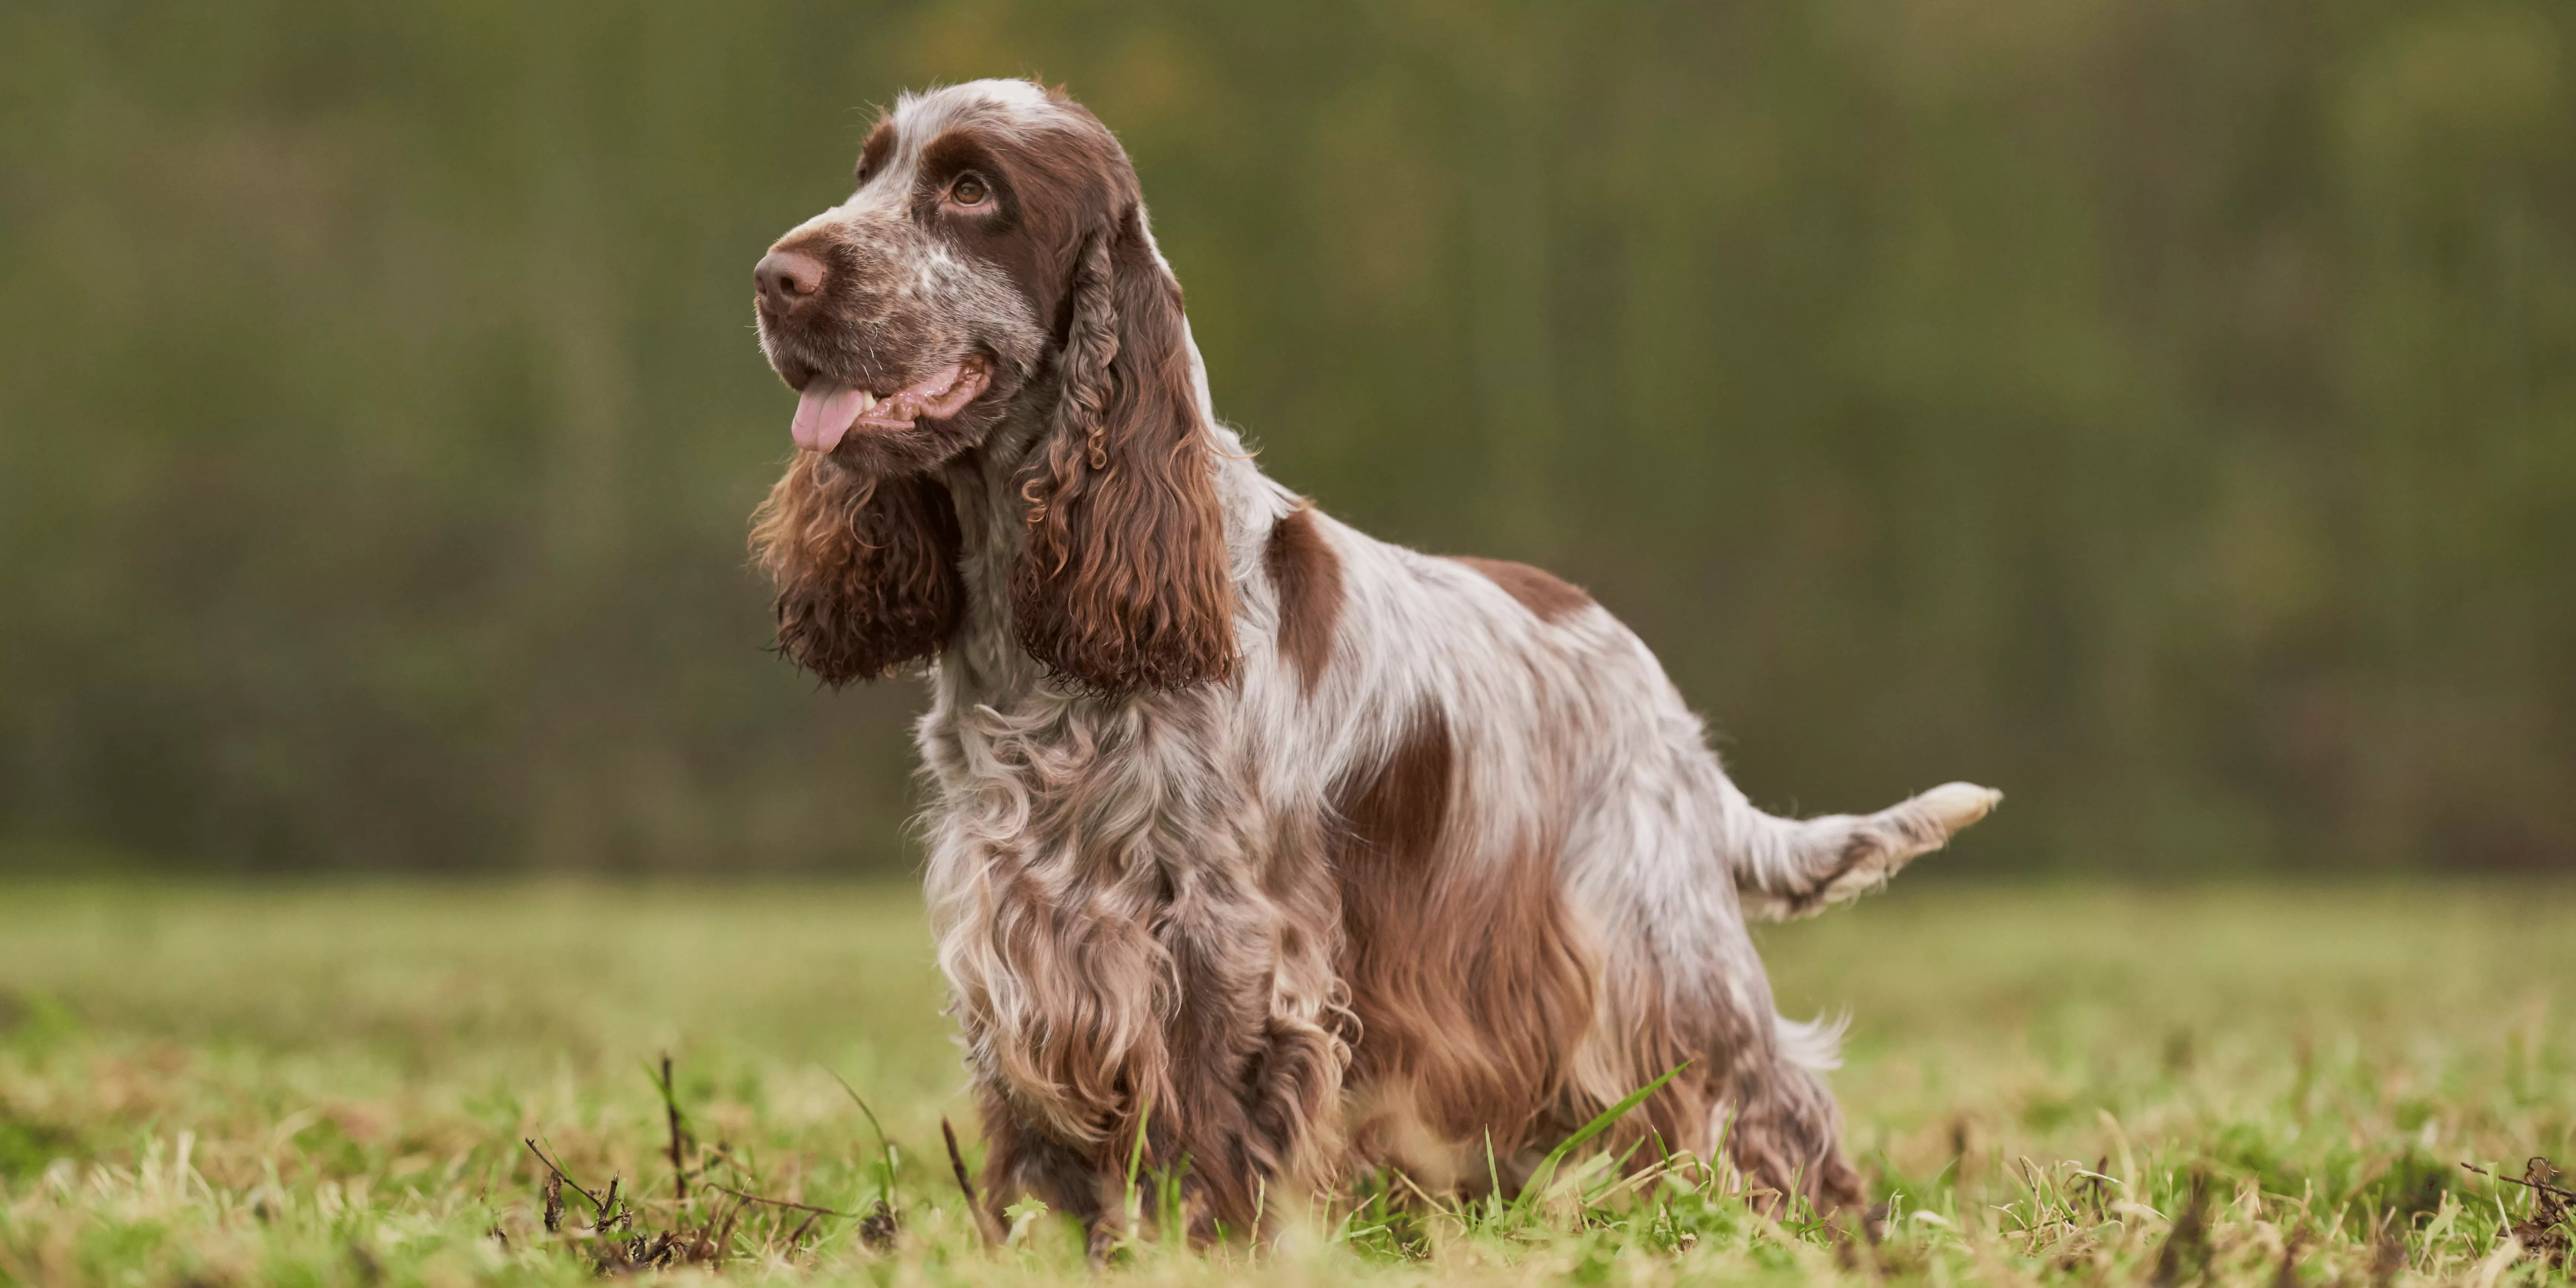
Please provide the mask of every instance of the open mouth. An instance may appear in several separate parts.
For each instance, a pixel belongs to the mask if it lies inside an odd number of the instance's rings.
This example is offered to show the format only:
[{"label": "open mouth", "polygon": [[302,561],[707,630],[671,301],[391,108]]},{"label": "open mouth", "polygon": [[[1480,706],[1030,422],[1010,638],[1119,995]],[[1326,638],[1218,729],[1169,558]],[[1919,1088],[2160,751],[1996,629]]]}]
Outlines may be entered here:
[{"label": "open mouth", "polygon": [[883,395],[815,375],[801,391],[791,428],[799,450],[829,454],[852,429],[891,432],[913,429],[920,418],[939,420],[954,416],[988,387],[990,372],[986,361],[980,354],[949,365],[916,382]]}]

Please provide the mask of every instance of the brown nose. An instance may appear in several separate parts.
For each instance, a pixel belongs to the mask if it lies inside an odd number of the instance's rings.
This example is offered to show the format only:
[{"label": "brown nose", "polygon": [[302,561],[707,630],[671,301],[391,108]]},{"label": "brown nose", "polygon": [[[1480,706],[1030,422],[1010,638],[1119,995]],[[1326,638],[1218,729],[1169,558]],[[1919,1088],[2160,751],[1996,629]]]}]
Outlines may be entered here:
[{"label": "brown nose", "polygon": [[758,297],[763,307],[775,314],[786,314],[813,297],[823,288],[827,270],[823,263],[812,256],[793,250],[772,250],[756,264],[755,277]]}]

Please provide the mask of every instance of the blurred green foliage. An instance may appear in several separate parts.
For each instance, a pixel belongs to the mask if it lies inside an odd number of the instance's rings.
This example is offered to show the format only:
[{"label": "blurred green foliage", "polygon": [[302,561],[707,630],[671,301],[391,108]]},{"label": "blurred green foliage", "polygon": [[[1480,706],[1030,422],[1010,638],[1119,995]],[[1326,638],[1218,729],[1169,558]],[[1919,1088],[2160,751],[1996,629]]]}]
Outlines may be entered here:
[{"label": "blurred green foliage", "polygon": [[840,197],[872,109],[904,87],[991,73],[1061,79],[1126,139],[1185,287],[1221,405],[1285,481],[1386,538],[1547,563],[1626,616],[1720,728],[1747,789],[1774,808],[1863,808],[1954,776],[2002,785],[2012,805],[1944,866],[2186,872],[2277,866],[2561,866],[2576,855],[2576,9],[2554,2],[1914,0],[1885,4],[766,4],[22,0],[0,8],[0,835],[20,865],[66,855],[205,866],[790,870],[900,864],[913,684],[823,695],[769,656],[765,593],[742,565],[742,520],[786,454],[789,404],[749,332],[748,267],[772,236]]}]

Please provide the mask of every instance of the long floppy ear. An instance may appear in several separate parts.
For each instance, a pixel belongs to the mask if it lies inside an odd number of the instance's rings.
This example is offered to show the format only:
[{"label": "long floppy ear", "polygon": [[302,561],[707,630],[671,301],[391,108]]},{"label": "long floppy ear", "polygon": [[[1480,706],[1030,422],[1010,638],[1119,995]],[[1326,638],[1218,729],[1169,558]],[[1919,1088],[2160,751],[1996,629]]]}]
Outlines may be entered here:
[{"label": "long floppy ear", "polygon": [[958,568],[959,526],[949,494],[932,479],[916,476],[875,480],[801,452],[755,513],[750,541],[755,560],[775,583],[779,649],[786,657],[831,685],[878,678],[917,658],[933,657],[955,636],[966,595]]},{"label": "long floppy ear", "polygon": [[1019,643],[1054,674],[1098,693],[1166,690],[1230,676],[1235,660],[1234,597],[1210,444],[1195,395],[1180,288],[1152,250],[1139,206],[1130,203],[1113,226],[1092,232],[1083,243],[1073,272],[1070,325],[1058,367],[1061,391],[1049,435],[1033,450],[1020,478],[1021,495],[1030,503],[1028,543],[1011,576],[1012,605]]}]

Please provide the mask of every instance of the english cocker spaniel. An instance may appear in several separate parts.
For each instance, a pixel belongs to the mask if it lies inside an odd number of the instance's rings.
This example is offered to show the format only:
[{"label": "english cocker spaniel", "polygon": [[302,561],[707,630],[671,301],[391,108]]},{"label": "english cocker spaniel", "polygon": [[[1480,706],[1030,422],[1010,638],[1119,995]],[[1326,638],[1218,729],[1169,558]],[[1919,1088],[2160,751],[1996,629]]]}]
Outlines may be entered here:
[{"label": "english cocker spaniel", "polygon": [[1734,1171],[1753,1192],[1833,1208],[1861,1197],[1820,1071],[1834,1064],[1835,1031],[1779,1019],[1745,920],[1801,915],[1875,886],[1995,805],[1995,791],[1953,782],[1871,815],[1792,819],[1759,811],[1727,777],[1696,718],[1643,644],[1580,588],[1521,563],[1427,555],[1370,539],[1264,475],[1215,413],[1178,284],[1155,246],[1133,168],[1111,132],[1063,93],[1020,81],[983,81],[905,96],[866,138],[851,196],[780,238],[756,267],[758,331],[771,365],[796,392],[794,460],[755,516],[754,550],[775,584],[778,642],[788,658],[836,686],[927,662],[932,705],[917,727],[929,784],[927,902],[985,1113],[990,1208],[1029,1193],[1108,1235],[1140,1131],[1149,1163],[1179,1168],[1193,1235],[1240,1232],[1362,1165],[1396,1164],[1423,1186],[1516,1185],[1538,1154],[1626,1094],[1680,1068],[1619,1130]]}]

